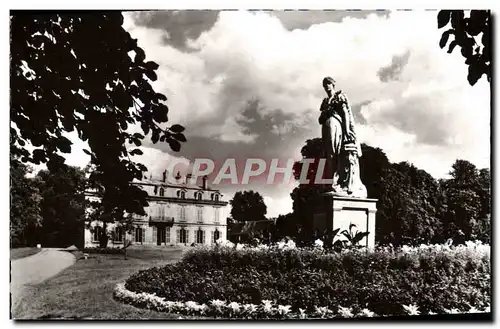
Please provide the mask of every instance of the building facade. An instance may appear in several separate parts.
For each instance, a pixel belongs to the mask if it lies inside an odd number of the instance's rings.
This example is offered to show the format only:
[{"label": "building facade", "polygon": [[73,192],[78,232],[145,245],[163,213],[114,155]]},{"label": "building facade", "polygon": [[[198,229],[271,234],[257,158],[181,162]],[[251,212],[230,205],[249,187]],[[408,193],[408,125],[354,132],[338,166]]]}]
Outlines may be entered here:
[{"label": "building facade", "polygon": [[[202,178],[203,184],[199,187],[196,181],[189,176],[182,178],[177,176],[175,182],[167,182],[165,171],[162,179],[155,180],[151,179],[133,183],[148,193],[147,199],[149,206],[145,208],[146,216],[133,216],[133,233],[127,232],[118,224],[110,223],[106,225],[109,238],[107,247],[120,247],[131,241],[133,245],[182,246],[188,246],[194,244],[213,245],[217,239],[227,239],[227,218],[229,214],[228,202],[223,201],[223,196],[219,191],[208,188],[206,178]],[[85,230],[85,247],[98,247],[100,231],[103,227],[101,222],[93,221]],[[93,199],[98,198],[98,194],[93,192],[87,192],[87,199]]]}]

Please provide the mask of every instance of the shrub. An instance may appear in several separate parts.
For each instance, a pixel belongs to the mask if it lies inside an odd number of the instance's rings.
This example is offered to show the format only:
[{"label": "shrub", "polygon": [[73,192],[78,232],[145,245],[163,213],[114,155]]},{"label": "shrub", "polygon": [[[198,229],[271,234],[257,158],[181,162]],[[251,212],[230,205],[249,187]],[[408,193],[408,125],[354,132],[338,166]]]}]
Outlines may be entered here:
[{"label": "shrub", "polygon": [[490,304],[490,255],[487,247],[475,245],[453,247],[445,246],[422,246],[418,248],[381,248],[375,251],[350,250],[335,254],[318,249],[273,248],[269,249],[249,248],[240,250],[225,247],[207,248],[198,248],[188,251],[181,262],[138,272],[126,281],[125,288],[136,293],[146,292],[171,301],[187,302],[195,300],[207,304],[214,299],[245,304],[260,304],[264,299],[280,305],[290,305],[293,312],[297,312],[301,309],[313,314],[318,306],[334,310],[341,306],[350,308],[355,314],[367,309],[379,315],[404,315],[408,313],[401,305],[413,305],[421,312],[444,313],[446,309],[468,310],[472,307],[483,309]]}]

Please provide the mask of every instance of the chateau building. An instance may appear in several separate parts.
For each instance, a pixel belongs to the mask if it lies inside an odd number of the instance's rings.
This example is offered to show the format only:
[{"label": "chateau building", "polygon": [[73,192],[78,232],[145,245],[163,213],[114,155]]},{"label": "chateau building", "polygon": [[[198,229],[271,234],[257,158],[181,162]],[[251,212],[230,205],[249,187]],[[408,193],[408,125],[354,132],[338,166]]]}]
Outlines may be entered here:
[{"label": "chateau building", "polygon": [[[125,239],[135,245],[151,245],[166,246],[199,244],[210,245],[220,238],[227,239],[227,219],[229,212],[228,202],[222,200],[223,196],[219,191],[208,187],[206,178],[202,178],[202,185],[198,186],[196,180],[188,174],[184,179],[178,175],[173,182],[167,180],[167,173],[163,172],[163,179],[149,179],[134,183],[149,194],[147,198],[149,205],[145,210],[146,216],[134,215],[133,221],[134,229],[132,233],[126,232],[119,224],[107,223],[107,231],[111,233],[108,243],[108,247],[122,247]],[[85,247],[95,247],[99,246],[98,238],[103,226],[101,222],[95,221],[89,224],[91,228],[85,227]],[[87,196],[88,200],[98,198],[98,193],[88,191]]]}]

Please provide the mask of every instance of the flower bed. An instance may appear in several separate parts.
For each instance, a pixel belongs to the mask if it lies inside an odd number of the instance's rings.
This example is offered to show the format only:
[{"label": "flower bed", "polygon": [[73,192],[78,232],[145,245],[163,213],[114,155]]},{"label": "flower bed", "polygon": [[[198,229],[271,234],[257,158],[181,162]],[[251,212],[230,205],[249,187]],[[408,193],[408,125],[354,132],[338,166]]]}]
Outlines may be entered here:
[{"label": "flower bed", "polygon": [[383,248],[374,251],[350,250],[339,253],[327,253],[320,249],[297,249],[290,245],[281,244],[277,247],[238,248],[220,246],[213,248],[197,248],[189,251],[179,263],[139,272],[128,279],[124,286],[118,286],[114,297],[129,303],[162,311],[206,314],[211,316],[266,317],[274,318],[291,317],[321,317],[374,315],[385,316],[393,315],[454,313],[485,310],[490,304],[490,257],[489,246],[470,243],[466,246],[453,247],[437,245],[414,248],[403,247],[399,249]]}]

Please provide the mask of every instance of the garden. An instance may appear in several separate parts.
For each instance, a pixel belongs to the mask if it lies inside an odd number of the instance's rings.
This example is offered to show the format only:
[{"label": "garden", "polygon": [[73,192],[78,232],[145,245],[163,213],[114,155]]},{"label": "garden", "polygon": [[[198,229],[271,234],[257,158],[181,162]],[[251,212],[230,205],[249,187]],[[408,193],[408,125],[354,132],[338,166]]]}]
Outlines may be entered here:
[{"label": "garden", "polygon": [[443,314],[484,313],[490,312],[491,295],[490,258],[490,246],[477,241],[459,245],[443,244],[395,247],[389,246],[372,249],[353,247],[336,251],[324,249],[319,239],[313,247],[298,247],[290,240],[271,245],[251,246],[222,241],[211,247],[196,247],[186,252],[179,262],[137,272],[114,288],[114,298],[120,302],[160,312],[216,318],[265,319],[315,319],[369,317],[382,317]]}]

